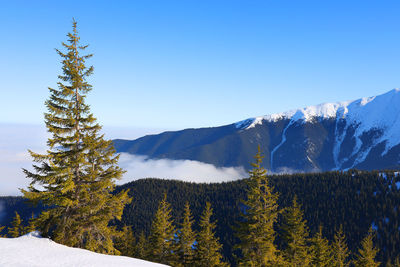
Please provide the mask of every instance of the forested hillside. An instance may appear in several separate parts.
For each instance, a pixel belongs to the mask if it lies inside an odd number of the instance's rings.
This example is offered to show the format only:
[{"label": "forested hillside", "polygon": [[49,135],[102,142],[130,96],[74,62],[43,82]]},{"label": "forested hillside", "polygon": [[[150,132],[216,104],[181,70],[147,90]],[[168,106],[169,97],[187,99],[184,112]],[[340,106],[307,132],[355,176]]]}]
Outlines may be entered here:
[{"label": "forested hillside", "polygon": [[[275,192],[279,193],[278,203],[280,208],[290,206],[295,195],[302,206],[305,218],[312,234],[316,232],[320,224],[323,226],[323,235],[332,240],[336,230],[342,225],[350,250],[355,251],[371,225],[377,232],[377,245],[380,249],[378,259],[385,262],[388,258],[393,259],[399,256],[400,246],[400,178],[392,172],[379,173],[371,172],[350,171],[348,172],[333,172],[310,174],[282,175],[270,176],[270,180]],[[172,206],[173,217],[176,221],[181,219],[186,201],[190,202],[190,207],[197,223],[206,202],[210,202],[214,211],[214,217],[217,221],[217,235],[223,245],[223,253],[225,258],[233,263],[233,245],[237,243],[233,228],[240,217],[241,199],[245,199],[245,180],[216,184],[201,184],[155,179],[143,179],[120,186],[116,190],[130,189],[130,194],[133,198],[132,203],[126,206],[122,220],[122,224],[132,226],[136,236],[142,231],[148,234],[156,210],[165,192],[168,201]],[[5,216],[1,222],[2,226],[11,220],[16,208],[26,222],[31,215],[31,210],[28,206],[23,204],[23,198],[4,198],[0,198],[3,204]]]}]

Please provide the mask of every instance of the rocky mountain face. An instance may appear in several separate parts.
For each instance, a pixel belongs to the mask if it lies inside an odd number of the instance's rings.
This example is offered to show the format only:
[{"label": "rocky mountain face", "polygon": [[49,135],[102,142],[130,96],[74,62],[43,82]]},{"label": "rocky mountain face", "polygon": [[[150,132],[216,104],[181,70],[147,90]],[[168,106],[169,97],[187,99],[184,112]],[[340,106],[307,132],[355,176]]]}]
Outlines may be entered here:
[{"label": "rocky mountain face", "polygon": [[394,89],[386,93],[375,97],[364,98],[353,101],[330,103],[259,117],[252,118],[225,126],[195,129],[189,129],[146,136],[132,141],[126,140],[114,140],[114,144],[118,152],[125,152],[133,154],[145,155],[151,158],[186,159],[199,161],[216,165],[220,167],[243,166],[248,169],[259,144],[265,156],[264,161],[264,167],[273,172],[301,172],[339,170],[344,170],[354,168],[367,170],[399,168],[400,158],[400,89]]}]

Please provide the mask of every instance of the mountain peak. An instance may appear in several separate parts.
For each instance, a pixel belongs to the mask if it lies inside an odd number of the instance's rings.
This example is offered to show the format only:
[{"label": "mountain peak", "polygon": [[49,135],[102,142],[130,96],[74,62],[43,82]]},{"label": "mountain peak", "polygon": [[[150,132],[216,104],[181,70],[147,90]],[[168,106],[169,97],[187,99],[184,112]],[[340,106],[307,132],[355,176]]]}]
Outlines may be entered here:
[{"label": "mountain peak", "polygon": [[[251,118],[235,123],[236,128],[246,130],[254,127],[263,123],[263,121],[274,122],[283,119],[289,119],[295,121],[309,122],[315,119],[324,119],[349,117],[352,121],[358,121],[364,119],[361,117],[367,117],[371,115],[371,113],[381,115],[384,111],[389,109],[388,118],[390,122],[392,115],[400,114],[400,106],[395,108],[397,110],[387,106],[396,103],[400,103],[400,88],[395,88],[381,95],[369,97],[365,97],[355,100],[330,103],[324,103],[303,108],[290,110],[285,112],[277,113]],[[370,119],[365,120],[370,122]]]}]

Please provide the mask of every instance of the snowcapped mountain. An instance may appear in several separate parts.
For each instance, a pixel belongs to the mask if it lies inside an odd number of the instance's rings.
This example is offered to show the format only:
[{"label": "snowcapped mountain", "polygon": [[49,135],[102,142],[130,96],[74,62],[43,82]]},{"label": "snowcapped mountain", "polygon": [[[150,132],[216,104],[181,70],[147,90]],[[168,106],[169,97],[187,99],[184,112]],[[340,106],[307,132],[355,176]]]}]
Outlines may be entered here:
[{"label": "snowcapped mountain", "polygon": [[133,141],[115,140],[116,151],[145,155],[155,158],[186,159],[197,160],[219,166],[243,166],[248,167],[259,143],[265,155],[265,167],[275,172],[320,171],[356,168],[369,170],[399,167],[400,156],[400,89],[394,89],[384,94],[373,97],[362,98],[357,100],[333,103],[327,103],[295,110],[247,119],[230,125],[210,128],[190,129],[174,132],[166,132],[158,135],[146,136]]},{"label": "snowcapped mountain", "polygon": [[96,253],[83,249],[73,248],[58,244],[46,238],[41,238],[39,234],[35,232],[16,238],[0,238],[0,266],[30,267],[61,266],[83,266],[109,267],[113,266],[150,267],[161,267],[165,265],[154,263],[138,259],[121,256],[115,256]]}]

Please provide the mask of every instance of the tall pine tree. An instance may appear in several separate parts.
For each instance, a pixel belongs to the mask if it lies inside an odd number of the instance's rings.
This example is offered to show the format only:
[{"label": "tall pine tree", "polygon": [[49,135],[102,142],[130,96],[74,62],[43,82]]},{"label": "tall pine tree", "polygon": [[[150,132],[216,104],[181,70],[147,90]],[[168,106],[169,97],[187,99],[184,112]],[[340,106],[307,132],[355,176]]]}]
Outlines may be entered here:
[{"label": "tall pine tree", "polygon": [[283,253],[287,266],[299,267],[302,266],[309,266],[311,262],[311,253],[310,249],[308,245],[308,238],[309,234],[308,229],[306,222],[303,218],[303,213],[300,206],[297,201],[297,197],[294,197],[292,206],[287,208],[284,215],[282,228],[283,232],[282,236],[285,246]]},{"label": "tall pine tree", "polygon": [[179,258],[179,262],[185,266],[192,266],[193,262],[194,252],[193,247],[195,240],[196,235],[192,228],[193,222],[193,217],[191,213],[189,204],[190,203],[186,202],[184,211],[184,215],[180,230],[178,234],[178,238],[177,251]]},{"label": "tall pine tree", "polygon": [[337,267],[346,267],[350,265],[349,261],[348,259],[350,254],[347,246],[346,239],[345,235],[341,226],[337,232],[336,232],[334,237],[334,241],[332,245],[332,251],[333,257],[332,262],[332,266]]},{"label": "tall pine tree", "polygon": [[322,232],[322,226],[320,226],[318,231],[312,239],[311,241],[312,245],[311,247],[312,251],[312,266],[320,267],[331,266],[332,266],[332,252],[331,248],[327,239],[323,237]]},{"label": "tall pine tree", "polygon": [[149,239],[147,258],[152,261],[172,265],[176,262],[178,256],[174,253],[176,249],[175,238],[176,231],[175,227],[173,223],[171,212],[172,212],[170,205],[167,201],[167,196],[165,193],[163,198],[159,205],[158,209],[156,212],[155,217],[152,223]]},{"label": "tall pine tree", "polygon": [[45,103],[48,111],[45,115],[45,123],[48,131],[52,136],[47,140],[48,149],[46,154],[40,154],[29,151],[34,161],[34,171],[24,170],[26,176],[32,180],[28,190],[22,190],[24,196],[35,203],[41,203],[47,206],[47,210],[41,213],[36,222],[43,235],[50,235],[56,242],[75,247],[83,248],[102,253],[118,253],[113,244],[113,238],[116,234],[115,229],[109,226],[109,221],[113,219],[120,219],[125,205],[130,201],[126,191],[122,191],[115,195],[111,194],[115,187],[115,180],[121,178],[124,171],[117,166],[119,155],[116,156],[111,140],[106,141],[100,133],[101,127],[96,121],[86,101],[86,95],[93,87],[86,81],[93,71],[93,67],[85,67],[86,60],[92,56],[79,54],[88,46],[80,45],[76,22],[73,20],[73,32],[67,34],[68,38],[67,43],[61,43],[66,51],[56,50],[62,59],[62,75],[57,76],[60,80],[57,89],[50,88],[50,97]]},{"label": "tall pine tree", "polygon": [[361,244],[361,248],[358,251],[359,254],[354,262],[356,267],[376,267],[380,266],[380,263],[375,260],[376,255],[379,251],[380,250],[375,247],[373,243],[374,233],[372,229],[372,228],[370,228],[366,237],[362,240]]},{"label": "tall pine tree", "polygon": [[255,157],[255,163],[252,163],[253,169],[249,172],[250,176],[247,182],[247,200],[243,202],[245,209],[242,213],[243,221],[239,223],[238,236],[241,242],[237,248],[240,248],[243,255],[239,262],[239,266],[266,266],[277,265],[279,261],[278,251],[274,244],[275,238],[274,224],[276,223],[278,212],[278,207],[277,203],[278,195],[273,193],[273,188],[269,186],[269,182],[266,174],[266,170],[261,166],[263,158],[259,145],[258,151]]},{"label": "tall pine tree", "polygon": [[196,246],[196,250],[194,266],[203,267],[226,266],[226,265],[222,260],[222,256],[220,252],[222,246],[219,242],[218,238],[215,236],[215,232],[216,222],[211,222],[212,210],[211,205],[208,201],[199,222],[200,229]]},{"label": "tall pine tree", "polygon": [[23,233],[23,229],[22,220],[19,214],[15,210],[15,216],[13,219],[12,224],[11,222],[12,227],[9,227],[8,230],[8,236],[14,238],[21,236]]}]

